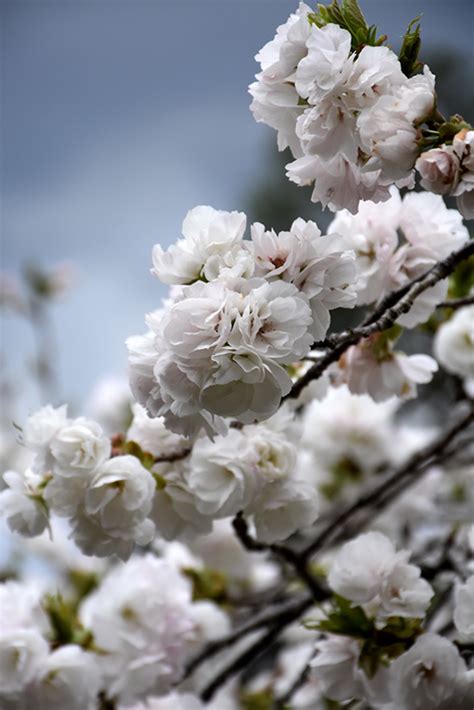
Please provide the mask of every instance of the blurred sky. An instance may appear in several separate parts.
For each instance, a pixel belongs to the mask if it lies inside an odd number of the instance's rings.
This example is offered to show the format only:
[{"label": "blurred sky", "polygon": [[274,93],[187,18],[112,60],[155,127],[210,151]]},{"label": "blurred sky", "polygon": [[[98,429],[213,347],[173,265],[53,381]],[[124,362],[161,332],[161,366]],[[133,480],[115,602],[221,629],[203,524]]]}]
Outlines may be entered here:
[{"label": "blurred sky", "polygon": [[[271,131],[251,119],[247,87],[257,69],[253,56],[297,5],[286,0],[152,0],[36,0],[32,2],[0,0],[2,117],[1,132],[1,190],[2,270],[17,273],[25,263],[36,262],[46,267],[65,260],[76,265],[76,284],[66,299],[54,309],[60,349],[60,379],[64,398],[83,402],[100,375],[126,371],[125,337],[144,330],[143,314],[158,307],[166,290],[149,274],[152,244],[168,245],[179,237],[181,221],[189,208],[202,203],[223,209],[243,209],[255,183],[266,175],[264,159]],[[361,0],[368,21],[387,33],[396,49],[408,21],[423,12],[423,36],[427,49],[458,48],[473,60],[473,0]],[[4,317],[2,341],[10,373],[20,380],[33,345],[26,325],[11,317]]]}]

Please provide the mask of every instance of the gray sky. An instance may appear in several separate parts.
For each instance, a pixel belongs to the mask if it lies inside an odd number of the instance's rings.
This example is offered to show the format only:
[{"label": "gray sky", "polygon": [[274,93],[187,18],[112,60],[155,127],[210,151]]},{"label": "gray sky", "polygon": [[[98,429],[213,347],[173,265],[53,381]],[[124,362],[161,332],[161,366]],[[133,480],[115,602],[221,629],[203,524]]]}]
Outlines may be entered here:
[{"label": "gray sky", "polygon": [[[257,68],[253,56],[297,5],[283,0],[154,0],[69,0],[1,1],[2,58],[1,73],[3,114],[1,127],[2,269],[16,273],[22,264],[35,261],[47,267],[63,260],[76,264],[77,284],[65,301],[53,310],[60,339],[60,375],[64,397],[83,401],[94,382],[108,372],[120,373],[126,369],[125,337],[144,330],[143,314],[158,307],[165,290],[149,273],[151,249],[155,241],[167,245],[177,239],[187,209],[202,203],[223,209],[242,209],[256,179],[266,174],[261,159],[272,133],[254,122],[248,109],[247,87]],[[366,0],[361,3],[369,22],[378,24],[396,47],[409,20],[423,11],[423,36],[428,48],[456,47],[472,57],[473,18],[471,0]],[[26,326],[7,316],[3,325],[4,350],[12,373],[20,373],[32,346]]]}]

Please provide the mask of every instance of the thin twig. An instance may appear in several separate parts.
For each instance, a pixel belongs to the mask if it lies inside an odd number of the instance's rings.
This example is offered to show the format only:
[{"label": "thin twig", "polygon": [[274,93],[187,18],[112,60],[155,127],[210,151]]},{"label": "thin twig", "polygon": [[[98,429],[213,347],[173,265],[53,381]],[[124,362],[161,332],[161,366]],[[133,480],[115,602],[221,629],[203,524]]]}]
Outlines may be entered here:
[{"label": "thin twig", "polygon": [[231,646],[239,640],[247,635],[264,627],[273,625],[277,622],[285,620],[287,624],[292,622],[303,614],[307,609],[311,607],[314,601],[311,595],[307,594],[291,600],[277,606],[271,610],[267,610],[255,617],[250,621],[236,629],[226,636],[209,644],[188,664],[183,677],[180,682],[188,677],[205,661],[213,657],[221,651]]},{"label": "thin twig", "polygon": [[445,301],[437,305],[437,308],[443,308],[456,309],[461,308],[467,306],[474,305],[474,295],[466,297]]},{"label": "thin twig", "polygon": [[279,618],[275,623],[268,631],[228,665],[223,668],[215,677],[203,690],[200,696],[203,702],[208,702],[222,685],[228,680],[241,671],[245,669],[250,662],[254,662],[258,657],[268,650],[271,645],[275,642],[281,631],[287,626],[288,620]]},{"label": "thin twig", "polygon": [[311,661],[314,657],[314,653],[303,667],[287,691],[275,701],[274,710],[284,710],[284,708],[288,706],[293,696],[304,684],[307,680],[311,669]]}]

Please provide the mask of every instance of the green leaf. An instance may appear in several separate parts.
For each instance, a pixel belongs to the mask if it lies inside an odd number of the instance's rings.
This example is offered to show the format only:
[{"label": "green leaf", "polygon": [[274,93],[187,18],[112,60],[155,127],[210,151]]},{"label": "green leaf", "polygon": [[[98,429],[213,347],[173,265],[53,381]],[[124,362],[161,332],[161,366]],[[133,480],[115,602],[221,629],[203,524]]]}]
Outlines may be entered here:
[{"label": "green leaf", "polygon": [[240,699],[240,707],[244,710],[271,710],[274,706],[274,700],[272,691],[269,688],[261,691],[252,693],[250,692],[242,692]]},{"label": "green leaf", "polygon": [[328,615],[326,619],[314,621],[308,620],[305,624],[306,628],[312,629],[335,634],[348,636],[359,639],[364,639],[371,638],[375,629],[373,622],[367,617],[363,609],[359,606],[351,607],[351,602],[339,596],[334,596],[334,608]]},{"label": "green leaf", "polygon": [[460,264],[458,266],[450,278],[449,282],[448,295],[449,299],[465,298],[474,288],[474,256],[471,256]]},{"label": "green leaf", "polygon": [[191,580],[193,587],[193,601],[204,600],[211,600],[218,604],[224,604],[228,601],[227,584],[227,578],[222,572],[208,568],[199,569],[191,568],[184,568],[183,573]]},{"label": "green leaf", "polygon": [[349,458],[346,457],[337,462],[331,469],[332,480],[319,486],[319,489],[324,496],[330,500],[334,500],[344,488],[346,485],[360,481],[364,473],[359,466]]},{"label": "green leaf", "polygon": [[151,470],[154,464],[154,459],[153,455],[145,451],[141,448],[139,444],[134,441],[126,441],[122,446],[122,450],[124,454],[128,454],[133,456],[137,458],[147,470]]},{"label": "green leaf", "polygon": [[71,569],[68,574],[69,580],[75,592],[75,597],[73,602],[71,602],[75,609],[76,610],[83,599],[96,589],[99,583],[99,579],[97,575],[93,573],[76,569]]},{"label": "green leaf", "polygon": [[343,0],[342,12],[345,20],[353,36],[357,36],[358,33],[362,31],[367,37],[368,26],[358,3],[357,0]]},{"label": "green leaf", "polygon": [[52,631],[51,636],[51,641],[54,647],[70,644],[75,644],[80,646],[85,649],[101,653],[101,649],[97,648],[94,643],[94,638],[92,632],[84,627],[77,617],[77,605],[75,601],[71,601],[65,600],[60,593],[53,595],[46,595],[43,601],[43,608],[49,619]]}]

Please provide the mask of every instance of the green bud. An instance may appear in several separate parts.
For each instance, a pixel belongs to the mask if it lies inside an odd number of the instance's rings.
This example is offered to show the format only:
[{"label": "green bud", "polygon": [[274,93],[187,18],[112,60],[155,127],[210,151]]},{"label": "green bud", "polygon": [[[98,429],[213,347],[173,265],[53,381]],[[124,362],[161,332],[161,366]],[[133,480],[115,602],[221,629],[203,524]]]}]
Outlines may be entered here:
[{"label": "green bud", "polygon": [[340,5],[338,0],[334,0],[330,5],[317,4],[317,12],[308,15],[309,22],[321,28],[329,24],[335,24],[350,33],[352,39],[351,44],[352,51],[360,51],[365,45],[378,46],[386,40],[386,36],[377,37],[377,29],[374,25],[369,27],[359,5],[358,0],[342,0]]},{"label": "green bud", "polygon": [[417,17],[411,21],[404,36],[401,48],[399,54],[399,59],[403,73],[408,77],[413,76],[421,68],[422,64],[418,60],[418,56],[421,45],[420,28],[420,17]]}]

